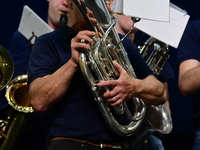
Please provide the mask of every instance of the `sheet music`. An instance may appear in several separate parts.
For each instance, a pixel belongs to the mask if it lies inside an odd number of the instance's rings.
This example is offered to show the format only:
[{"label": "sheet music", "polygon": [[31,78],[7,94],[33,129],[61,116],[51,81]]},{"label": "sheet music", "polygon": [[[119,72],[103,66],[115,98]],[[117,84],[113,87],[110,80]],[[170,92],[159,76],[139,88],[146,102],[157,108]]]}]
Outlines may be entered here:
[{"label": "sheet music", "polygon": [[112,11],[118,13],[123,14],[123,0],[114,0],[111,8]]},{"label": "sheet music", "polygon": [[[22,18],[21,16],[20,24],[18,30],[20,32],[28,39],[30,39],[33,35],[33,34],[37,37],[41,36],[43,34],[50,32],[51,32],[54,30],[45,22],[32,10],[26,5],[25,5],[23,9]],[[33,43],[34,45],[34,41],[32,41]]]},{"label": "sheet music", "polygon": [[151,20],[155,20],[160,21],[169,22],[169,16],[170,4],[169,0],[115,0],[113,3],[111,10],[115,12],[124,14],[124,15],[141,18]]},{"label": "sheet music", "polygon": [[151,36],[152,36],[160,40],[161,41],[166,43],[175,48],[177,48],[179,44],[181,38],[186,26],[190,16],[187,13],[187,12],[177,7],[174,7],[174,4],[170,4],[170,21],[168,22],[162,22],[149,20],[141,19],[139,22],[135,23],[135,27]]}]

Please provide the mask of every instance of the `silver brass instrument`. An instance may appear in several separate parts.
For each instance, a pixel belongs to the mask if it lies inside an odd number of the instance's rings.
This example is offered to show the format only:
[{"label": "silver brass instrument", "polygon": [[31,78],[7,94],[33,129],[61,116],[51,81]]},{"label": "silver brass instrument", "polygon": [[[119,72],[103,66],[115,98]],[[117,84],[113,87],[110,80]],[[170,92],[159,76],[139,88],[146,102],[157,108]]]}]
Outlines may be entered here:
[{"label": "silver brass instrument", "polygon": [[[145,44],[141,47],[139,47],[140,51],[141,54],[144,59],[149,53],[148,59],[146,61],[147,64],[153,72],[156,77],[158,77],[159,76],[166,61],[169,57],[168,52],[168,45],[162,42],[155,38],[151,37],[145,42]],[[153,51],[151,53],[150,50],[152,47],[153,49]]]},{"label": "silver brass instrument", "polygon": [[[109,88],[101,89],[98,88],[97,83],[101,80],[114,80],[118,78],[118,73],[113,65],[113,61],[117,61],[133,78],[137,78],[125,51],[123,46],[115,29],[114,28],[117,20],[114,16],[110,16],[110,15],[105,5],[104,0],[86,0],[81,2],[81,6],[77,5],[88,23],[91,27],[97,33],[95,37],[91,38],[94,40],[90,43],[91,49],[85,49],[83,53],[81,53],[80,58],[80,67],[91,89],[94,96],[95,100],[98,105],[100,110],[103,115],[106,122],[112,131],[113,130],[117,135],[129,136],[133,138],[133,139],[138,137],[135,135],[146,135],[143,131],[149,133],[150,130],[157,130],[162,133],[169,133],[172,127],[170,118],[171,119],[165,111],[160,111],[159,107],[150,111],[154,106],[149,107],[145,105],[141,99],[134,97],[129,101],[133,101],[133,111],[129,111],[127,106],[125,102],[118,106],[114,108],[115,112],[119,114],[126,114],[128,119],[130,120],[130,124],[124,125],[120,124],[114,117],[109,106],[106,102],[101,96],[104,91],[109,90]],[[92,24],[84,13],[88,9],[93,12],[95,18],[97,19],[98,23],[93,25]],[[145,126],[146,131],[140,126]],[[140,139],[139,142],[143,142],[143,136],[141,141]],[[151,114],[150,119],[148,114]]]},{"label": "silver brass instrument", "polygon": [[5,86],[6,88],[6,92],[5,97],[6,97],[10,107],[7,106],[0,111],[7,111],[6,118],[0,120],[0,150],[14,150],[25,128],[29,118],[29,113],[33,113],[33,109],[30,104],[30,99],[28,93],[27,79],[27,75],[22,75],[15,78],[11,80],[14,70],[12,57],[10,55],[4,48],[0,46],[0,74],[1,82],[0,86],[2,90]]},{"label": "silver brass instrument", "polygon": [[125,114],[130,121],[128,124],[124,125],[120,124],[115,118],[113,114],[109,105],[107,104],[105,99],[101,97],[102,91],[108,90],[108,88],[100,89],[96,86],[99,80],[114,80],[118,78],[120,74],[116,70],[113,64],[114,60],[118,62],[133,78],[136,78],[134,71],[125,51],[121,43],[118,35],[114,28],[117,21],[115,17],[111,17],[109,13],[103,0],[85,0],[82,4],[82,11],[89,9],[93,12],[95,18],[97,19],[98,23],[94,25],[91,25],[93,29],[97,33],[90,45],[91,47],[90,49],[86,49],[80,56],[80,67],[91,89],[94,96],[95,100],[98,105],[100,110],[103,115],[106,122],[112,131],[113,130],[116,134],[124,136],[128,136],[133,134],[140,126],[144,118],[146,107],[143,101],[135,97],[131,99],[133,104],[132,111],[129,110],[125,102],[113,108],[117,114]]}]

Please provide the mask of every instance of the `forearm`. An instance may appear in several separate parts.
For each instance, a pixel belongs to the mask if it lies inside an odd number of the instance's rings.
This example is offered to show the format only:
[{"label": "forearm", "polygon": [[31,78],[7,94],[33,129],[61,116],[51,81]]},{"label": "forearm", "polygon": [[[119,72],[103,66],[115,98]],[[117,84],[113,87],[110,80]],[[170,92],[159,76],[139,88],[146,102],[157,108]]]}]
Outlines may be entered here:
[{"label": "forearm", "polygon": [[149,76],[143,80],[139,80],[139,85],[137,85],[138,88],[134,94],[135,95],[143,100],[146,104],[150,104],[157,105],[165,103],[167,99],[167,96],[166,91],[163,85],[160,81],[156,80],[155,77],[151,76]]},{"label": "forearm", "polygon": [[61,99],[64,95],[65,94],[72,79],[78,67],[78,65],[69,60],[67,63],[60,68],[54,73],[50,75],[45,76],[40,78],[35,79],[30,85],[29,94],[31,99],[31,103],[34,109],[39,112],[44,112],[48,109],[55,103],[56,103],[61,100]]},{"label": "forearm", "polygon": [[182,94],[186,96],[191,95],[195,93],[200,91],[200,66],[193,68],[187,71],[183,74],[180,76],[179,77],[179,87]]},{"label": "forearm", "polygon": [[120,78],[116,80],[99,81],[98,86],[101,87],[109,87],[110,90],[106,91],[103,95],[112,106],[115,106],[119,104],[124,101],[131,99],[133,97],[137,97],[141,99],[146,103],[152,105],[157,105],[162,104],[166,102],[166,91],[164,88],[163,84],[159,81],[152,75],[150,75],[144,79],[143,80],[139,79],[135,79],[128,75],[126,71],[122,70],[124,69],[119,67],[121,66],[117,64],[116,65],[120,71]]}]

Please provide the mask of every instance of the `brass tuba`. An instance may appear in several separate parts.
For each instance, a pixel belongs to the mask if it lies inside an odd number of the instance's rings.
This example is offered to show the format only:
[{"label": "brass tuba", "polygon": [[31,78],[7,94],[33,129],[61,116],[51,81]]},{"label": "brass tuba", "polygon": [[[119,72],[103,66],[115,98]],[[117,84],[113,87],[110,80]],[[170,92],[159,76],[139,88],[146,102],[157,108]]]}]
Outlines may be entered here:
[{"label": "brass tuba", "polygon": [[[119,75],[114,66],[112,61],[117,61],[133,78],[137,78],[136,77],[134,70],[128,58],[124,48],[118,35],[114,27],[117,21],[115,17],[110,15],[103,0],[87,0],[81,1],[81,5],[76,1],[74,1],[80,10],[93,31],[97,33],[95,37],[91,38],[94,40],[90,43],[91,49],[85,49],[83,53],[81,53],[79,62],[81,70],[87,81],[89,85],[94,96],[94,98],[106,122],[112,131],[119,135],[126,136],[132,136],[146,133],[139,132],[142,126],[148,126],[148,129],[154,130],[155,129],[163,133],[169,133],[171,130],[171,118],[161,109],[153,109],[152,113],[151,110],[150,112],[151,107],[145,105],[144,102],[136,97],[133,97],[130,101],[132,102],[133,106],[132,105],[133,110],[129,110],[125,102],[118,106],[112,108],[107,104],[105,99],[101,96],[104,91],[109,90],[109,88],[98,88],[97,83],[101,80],[113,80],[118,79]],[[120,124],[114,116],[114,113],[126,115],[130,122],[126,125]],[[93,25],[89,20],[85,13],[87,9],[91,10],[99,23]],[[151,118],[147,117],[151,114]],[[155,118],[160,120],[154,120]],[[152,119],[154,122],[150,122]],[[146,131],[149,133],[149,130]],[[146,110],[148,107],[148,111]],[[112,110],[116,110],[113,112]]]},{"label": "brass tuba", "polygon": [[1,113],[5,113],[5,114],[4,118],[0,120],[0,150],[14,150],[27,124],[30,115],[28,114],[33,112],[33,109],[30,104],[30,99],[28,93],[27,79],[27,75],[21,75],[11,80],[13,73],[14,69],[13,64],[14,64],[12,58],[8,52],[4,48],[0,46],[0,74],[1,82],[0,86],[2,90],[5,86],[6,88],[6,92],[5,97],[6,97],[9,104],[9,105],[3,108],[1,108]]}]

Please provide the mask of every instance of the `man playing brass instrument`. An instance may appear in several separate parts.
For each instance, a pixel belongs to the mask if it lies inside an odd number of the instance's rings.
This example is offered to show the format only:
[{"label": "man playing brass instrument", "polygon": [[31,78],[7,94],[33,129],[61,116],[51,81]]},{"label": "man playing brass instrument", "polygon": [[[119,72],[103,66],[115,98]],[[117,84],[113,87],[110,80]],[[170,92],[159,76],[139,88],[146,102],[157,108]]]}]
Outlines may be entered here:
[{"label": "man playing brass instrument", "polygon": [[[84,1],[78,0],[66,0],[66,5],[69,11],[67,24],[62,24],[61,28],[58,29],[51,33],[46,34],[38,38],[35,43],[30,59],[28,67],[28,72],[29,92],[31,100],[31,103],[35,111],[43,113],[46,126],[48,142],[48,150],[52,150],[61,149],[70,150],[85,149],[89,150],[108,149],[131,149],[129,146],[125,145],[123,141],[126,137],[117,135],[108,127],[94,100],[94,98],[88,85],[80,69],[79,60],[79,54],[90,47],[90,43],[93,42],[92,39],[96,34],[88,23],[89,20],[93,25],[97,24],[97,20],[93,16],[93,12],[86,7]],[[116,106],[125,101],[129,102],[129,98],[136,97],[140,98],[148,105],[152,104],[157,105],[165,103],[166,99],[166,92],[161,82],[160,82],[154,77],[152,72],[141,57],[138,50],[131,40],[125,39],[123,43],[135,71],[138,79],[132,78],[116,61],[114,64],[119,73],[119,78],[115,80],[100,81],[97,85],[99,87],[109,87],[109,89],[102,95],[111,106]],[[88,20],[83,17],[84,13],[89,18]],[[83,8],[82,12],[79,8]]]}]

